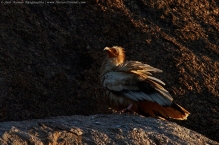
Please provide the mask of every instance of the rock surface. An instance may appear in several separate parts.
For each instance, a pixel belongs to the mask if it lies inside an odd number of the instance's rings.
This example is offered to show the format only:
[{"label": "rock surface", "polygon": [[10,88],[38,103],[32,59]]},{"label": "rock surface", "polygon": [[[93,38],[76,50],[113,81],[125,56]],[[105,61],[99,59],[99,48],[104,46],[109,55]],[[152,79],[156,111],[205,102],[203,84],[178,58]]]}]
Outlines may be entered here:
[{"label": "rock surface", "polygon": [[58,117],[47,119],[32,120],[28,121],[12,122],[4,122],[0,123],[0,136],[1,134],[0,143],[1,145],[14,144],[24,145],[33,144],[41,145],[46,144],[54,145],[73,144],[86,144],[90,145],[95,144],[137,144],[148,145],[146,144],[159,145],[167,145],[178,144],[182,145],[193,144],[210,144],[214,145],[219,144],[218,143],[207,138],[200,134],[171,122],[162,120],[131,115],[120,115],[117,114],[113,115],[102,115],[82,116],[78,115],[66,117]]}]

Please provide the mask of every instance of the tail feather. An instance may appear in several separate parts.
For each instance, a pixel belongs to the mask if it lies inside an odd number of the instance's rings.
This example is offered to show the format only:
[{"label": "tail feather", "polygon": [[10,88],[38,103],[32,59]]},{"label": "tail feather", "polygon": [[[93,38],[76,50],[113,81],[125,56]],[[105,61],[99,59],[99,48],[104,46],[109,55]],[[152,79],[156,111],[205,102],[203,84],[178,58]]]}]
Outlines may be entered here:
[{"label": "tail feather", "polygon": [[170,106],[162,106],[157,103],[149,101],[141,101],[143,102],[139,102],[139,114],[146,115],[144,116],[160,117],[166,119],[172,118],[173,119],[182,120],[186,120],[188,116],[190,113],[182,107],[179,105],[174,103]]}]

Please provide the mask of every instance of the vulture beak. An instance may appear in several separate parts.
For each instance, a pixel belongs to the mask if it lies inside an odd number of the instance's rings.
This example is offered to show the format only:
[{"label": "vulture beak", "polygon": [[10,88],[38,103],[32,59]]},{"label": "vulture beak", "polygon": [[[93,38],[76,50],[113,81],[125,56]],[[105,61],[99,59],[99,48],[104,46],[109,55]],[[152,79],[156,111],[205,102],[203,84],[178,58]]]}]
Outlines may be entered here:
[{"label": "vulture beak", "polygon": [[109,47],[105,47],[103,51],[109,51],[111,49]]}]

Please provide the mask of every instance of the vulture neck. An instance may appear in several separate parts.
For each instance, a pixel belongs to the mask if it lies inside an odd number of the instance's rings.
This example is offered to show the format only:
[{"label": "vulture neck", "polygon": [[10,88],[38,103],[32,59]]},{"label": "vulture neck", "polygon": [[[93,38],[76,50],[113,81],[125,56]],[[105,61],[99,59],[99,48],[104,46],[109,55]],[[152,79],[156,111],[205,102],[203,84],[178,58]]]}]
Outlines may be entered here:
[{"label": "vulture neck", "polygon": [[124,56],[120,57],[108,58],[109,57],[105,58],[105,59],[102,64],[101,71],[101,75],[103,75],[107,72],[112,70],[114,68],[123,63],[124,63]]}]

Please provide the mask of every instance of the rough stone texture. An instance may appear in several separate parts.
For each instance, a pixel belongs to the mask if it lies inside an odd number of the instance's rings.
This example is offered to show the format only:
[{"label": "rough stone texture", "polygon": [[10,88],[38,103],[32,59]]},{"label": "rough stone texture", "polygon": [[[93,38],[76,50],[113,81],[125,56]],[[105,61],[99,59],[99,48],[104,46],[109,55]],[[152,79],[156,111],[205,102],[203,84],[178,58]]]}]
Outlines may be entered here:
[{"label": "rough stone texture", "polygon": [[73,144],[86,144],[90,145],[95,144],[117,144],[121,145],[126,144],[145,145],[149,144],[156,145],[172,145],[178,144],[182,145],[195,144],[202,145],[206,144],[213,145],[219,144],[218,143],[207,138],[200,134],[171,122],[162,120],[131,115],[100,115],[84,116],[74,115],[76,116],[62,117],[57,117],[49,119],[43,119],[26,121],[16,122],[4,122],[0,123],[0,136],[1,134],[0,143],[1,145],[12,144],[26,145],[31,144],[43,145],[44,144],[56,145]]},{"label": "rough stone texture", "polygon": [[105,104],[102,99],[103,91],[100,85],[98,76],[101,63],[105,56],[102,50],[106,46],[118,45],[124,47],[127,55],[127,59],[141,61],[163,70],[163,73],[154,75],[162,79],[166,84],[166,88],[174,98],[175,102],[186,108],[191,114],[186,121],[181,122],[177,121],[177,123],[190,129],[198,132],[214,140],[219,141],[219,34],[219,0],[87,0],[85,4],[6,4],[0,1],[0,121],[14,121],[49,117],[75,115],[86,115],[111,113]]}]

